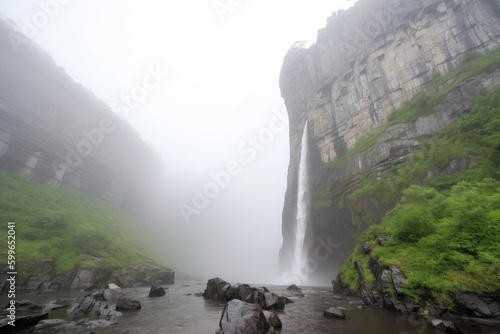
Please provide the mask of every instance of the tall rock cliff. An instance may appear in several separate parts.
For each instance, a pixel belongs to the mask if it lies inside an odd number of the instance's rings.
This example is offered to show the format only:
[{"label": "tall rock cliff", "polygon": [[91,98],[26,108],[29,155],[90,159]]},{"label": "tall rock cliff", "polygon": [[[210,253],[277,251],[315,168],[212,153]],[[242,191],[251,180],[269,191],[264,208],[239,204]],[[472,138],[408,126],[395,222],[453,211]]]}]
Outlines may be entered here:
[{"label": "tall rock cliff", "polygon": [[[379,173],[405,160],[409,154],[420,146],[419,137],[431,135],[453,121],[454,117],[470,108],[471,98],[479,88],[498,84],[498,73],[478,79],[457,92],[449,93],[450,107],[426,118],[420,118],[412,124],[400,124],[378,138],[378,143],[363,152],[350,157],[343,168],[332,169],[331,165],[357,144],[361,138],[386,122],[391,111],[400,106],[426,85],[433,77],[454,70],[470,52],[484,53],[496,49],[500,42],[500,2],[492,0],[360,0],[351,9],[335,13],[328,19],[326,27],[318,32],[317,43],[308,48],[293,47],[285,57],[280,79],[280,88],[288,111],[290,123],[290,158],[282,226],[283,244],[280,254],[280,266],[284,272],[290,269],[293,254],[297,201],[297,183],[301,138],[307,120],[309,134],[310,192],[317,195],[326,190],[330,206],[321,208],[311,209],[305,247],[309,250],[309,272],[323,283],[333,278],[335,272],[351,251],[356,230],[352,220],[352,210],[337,204],[347,191],[353,191],[362,173],[373,172]],[[379,218],[392,206],[378,203],[366,197],[362,205]]]},{"label": "tall rock cliff", "polygon": [[144,200],[145,195],[158,179],[162,168],[160,160],[151,147],[142,141],[138,133],[126,122],[118,117],[101,101],[96,98],[93,93],[73,81],[62,68],[58,67],[47,53],[12,29],[4,22],[0,20],[0,167],[23,175],[29,179],[59,187],[73,187],[110,202],[132,209],[140,209],[137,204]]}]

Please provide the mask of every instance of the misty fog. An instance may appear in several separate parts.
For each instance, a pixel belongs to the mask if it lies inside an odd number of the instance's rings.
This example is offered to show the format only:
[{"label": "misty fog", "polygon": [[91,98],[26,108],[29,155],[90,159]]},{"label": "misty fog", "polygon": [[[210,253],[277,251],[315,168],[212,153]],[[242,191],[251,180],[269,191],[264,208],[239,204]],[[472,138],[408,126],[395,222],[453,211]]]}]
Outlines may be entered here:
[{"label": "misty fog", "polygon": [[[207,278],[217,276],[234,281],[279,283],[280,279],[277,266],[279,250],[282,242],[281,221],[289,155],[287,114],[278,87],[279,71],[287,50],[298,40],[314,42],[318,30],[333,11],[351,6],[353,0],[337,1],[267,1],[261,0],[243,1],[129,1],[115,0],[31,1],[3,0],[0,4],[0,14],[48,52],[73,79],[89,89],[115,112],[132,124],[146,141],[151,144],[163,160],[164,178],[158,181],[158,191],[151,200],[149,216],[141,218],[151,241],[143,248],[153,250],[157,258],[180,273]],[[39,21],[42,10],[50,14],[47,21]]]}]

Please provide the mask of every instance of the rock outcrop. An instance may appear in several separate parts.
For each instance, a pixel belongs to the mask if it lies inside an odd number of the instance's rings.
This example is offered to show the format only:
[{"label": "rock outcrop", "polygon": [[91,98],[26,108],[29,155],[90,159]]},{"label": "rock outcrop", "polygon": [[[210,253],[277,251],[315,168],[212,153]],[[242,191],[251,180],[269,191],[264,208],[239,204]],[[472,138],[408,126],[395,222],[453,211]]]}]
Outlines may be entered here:
[{"label": "rock outcrop", "polygon": [[[123,287],[150,286],[155,284],[168,285],[174,284],[175,280],[175,271],[171,269],[151,264],[137,264],[126,267],[124,271],[118,270],[111,268],[86,268],[75,265],[71,273],[67,276],[54,274],[50,274],[55,271],[55,261],[48,259],[43,259],[38,261],[27,269],[28,276],[17,288],[18,291],[42,291],[44,292],[62,290],[91,290],[99,286],[105,286],[110,282],[114,282]],[[0,292],[4,291],[8,288],[6,278],[7,274],[0,274]]]},{"label": "rock outcrop", "polygon": [[[337,205],[345,193],[355,191],[362,173],[382,178],[392,166],[405,162],[411,153],[421,147],[421,139],[430,137],[471,109],[474,98],[483,91],[500,84],[500,76],[498,72],[484,74],[448,93],[446,108],[438,108],[433,113],[409,123],[395,125],[379,136],[376,144],[350,157],[343,167],[331,168],[332,164],[358,143],[359,139],[386,122],[391,111],[399,107],[413,96],[436,76],[451,71],[473,52],[484,53],[496,49],[500,42],[500,9],[498,1],[471,0],[414,0],[408,1],[360,0],[349,10],[336,12],[328,20],[326,27],[319,31],[316,44],[306,49],[299,46],[292,47],[285,58],[280,77],[280,86],[290,119],[290,158],[282,226],[283,244],[280,254],[280,268],[285,272],[291,268],[296,213],[298,168],[302,133],[307,123],[309,134],[310,194],[324,193],[329,204],[318,209],[311,209],[311,217],[306,236],[306,244],[310,257],[318,263],[314,276],[324,276],[323,281],[329,281],[350,253],[354,244],[352,236],[356,231],[352,223],[353,212],[348,208]],[[379,219],[393,206],[382,204],[372,197],[361,198],[359,205]],[[332,243],[341,245],[326,257],[314,254],[323,237],[328,235]],[[449,165],[450,169],[466,167],[473,162],[474,157],[465,157]]]},{"label": "rock outcrop", "polygon": [[266,292],[262,289],[251,287],[247,284],[237,284],[233,285],[217,277],[209,280],[206,288],[203,294],[204,298],[220,301],[230,301],[235,299],[254,304],[259,304],[264,310],[277,309],[284,309],[287,302],[289,302],[288,298],[278,296],[271,292]]},{"label": "rock outcrop", "polygon": [[[402,314],[409,314],[419,312],[424,304],[427,313],[432,317],[450,316],[471,317],[492,320],[500,320],[500,301],[494,298],[482,297],[475,294],[467,293],[453,293],[451,297],[451,302],[444,305],[434,298],[431,293],[426,294],[419,300],[413,299],[406,295],[404,290],[403,285],[407,278],[401,270],[395,266],[387,267],[380,265],[378,261],[369,254],[365,254],[368,258],[369,273],[375,279],[375,283],[370,283],[366,278],[366,274],[360,261],[355,261],[353,265],[358,275],[358,282],[359,288],[357,291],[361,296],[365,305],[383,308]],[[353,294],[350,288],[344,281],[344,276],[340,273],[335,280],[332,281],[334,291],[347,294]],[[453,324],[442,320],[439,321],[435,320],[432,325],[444,332],[459,333],[459,331],[453,332]],[[379,235],[376,240],[380,239]]]},{"label": "rock outcrop", "polygon": [[109,202],[134,210],[143,210],[139,206],[155,187],[162,168],[160,159],[150,146],[144,142],[130,124],[113,113],[105,103],[97,99],[94,94],[71,79],[62,68],[58,67],[48,54],[0,19],[0,128],[0,168],[20,174],[32,180],[58,187],[68,187],[80,190]]}]

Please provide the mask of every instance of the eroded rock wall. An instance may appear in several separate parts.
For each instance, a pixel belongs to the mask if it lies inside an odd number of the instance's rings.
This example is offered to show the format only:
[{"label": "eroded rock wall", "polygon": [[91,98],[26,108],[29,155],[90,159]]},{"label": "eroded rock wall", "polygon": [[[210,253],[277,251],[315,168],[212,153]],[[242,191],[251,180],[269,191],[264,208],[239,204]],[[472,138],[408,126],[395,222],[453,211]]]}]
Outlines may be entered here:
[{"label": "eroded rock wall", "polygon": [[[316,44],[308,48],[293,47],[285,57],[280,79],[280,88],[288,111],[290,123],[290,162],[288,170],[288,183],[283,214],[283,245],[279,255],[282,270],[288,270],[293,247],[297,190],[297,178],[301,137],[307,119],[310,133],[311,179],[312,194],[332,185],[339,198],[345,190],[355,186],[356,176],[377,166],[383,169],[397,163],[419,146],[418,135],[431,135],[453,120],[455,113],[445,111],[420,119],[414,124],[402,124],[393,128],[370,150],[352,157],[343,170],[332,173],[328,167],[335,159],[344,155],[348,149],[353,148],[359,139],[387,121],[389,113],[409,99],[438,73],[443,74],[453,70],[469,52],[483,53],[496,49],[500,42],[500,9],[498,1],[490,0],[359,0],[353,8],[335,13],[328,19],[326,27],[319,31]],[[311,258],[318,264],[312,274],[332,276],[351,250],[353,231],[350,212],[333,205],[330,209],[312,210],[307,239]],[[333,244],[341,244],[325,261],[319,261],[313,252],[327,235]],[[453,108],[464,111],[469,106],[476,90],[466,84],[462,91],[455,92],[458,101]],[[497,75],[479,80],[484,88],[497,85]],[[375,203],[372,208],[382,214],[389,208],[382,208]]]}]

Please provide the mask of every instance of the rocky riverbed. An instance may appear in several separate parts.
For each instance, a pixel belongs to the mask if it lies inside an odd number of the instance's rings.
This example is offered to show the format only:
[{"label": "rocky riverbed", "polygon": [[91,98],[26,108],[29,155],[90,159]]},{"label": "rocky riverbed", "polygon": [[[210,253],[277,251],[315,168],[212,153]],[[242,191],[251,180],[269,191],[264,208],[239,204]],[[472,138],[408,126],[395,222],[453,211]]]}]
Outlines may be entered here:
[{"label": "rocky riverbed", "polygon": [[[109,297],[111,301],[101,300],[86,305],[102,311],[101,317],[95,314],[88,316],[81,315],[74,318],[75,305],[81,306],[89,292],[46,294],[26,294],[18,296],[18,301],[24,300],[32,302],[23,306],[19,306],[17,316],[42,312],[52,308],[48,314],[48,320],[42,321],[37,330],[24,331],[24,333],[162,333],[174,333],[199,334],[216,333],[226,304],[226,300],[215,300],[203,297],[202,293],[207,289],[207,281],[182,281],[170,286],[164,286],[165,296],[149,297],[150,287],[145,287],[125,289],[114,296],[110,296],[108,292],[92,292],[97,296]],[[441,332],[430,325],[427,320],[411,315],[401,315],[381,309],[363,307],[362,299],[333,294],[332,288],[302,287],[298,290],[289,290],[284,286],[274,286],[266,285],[266,289],[271,291],[268,295],[288,298],[291,302],[286,303],[283,308],[274,308],[270,310],[278,316],[282,326],[275,331],[282,334],[309,333],[399,333],[419,333],[436,334]],[[451,319],[464,334],[500,334],[500,323],[483,323],[462,319]],[[121,296],[140,303],[141,309],[125,310],[115,310],[116,304]],[[342,311],[346,318],[333,317],[324,315],[325,311],[332,308]],[[262,284],[252,284],[249,291],[258,295],[258,291],[265,291]],[[244,294],[248,292],[245,285],[230,284],[232,288],[243,289]],[[7,304],[7,295],[1,295],[0,303]],[[54,308],[55,304],[63,308]]]}]

